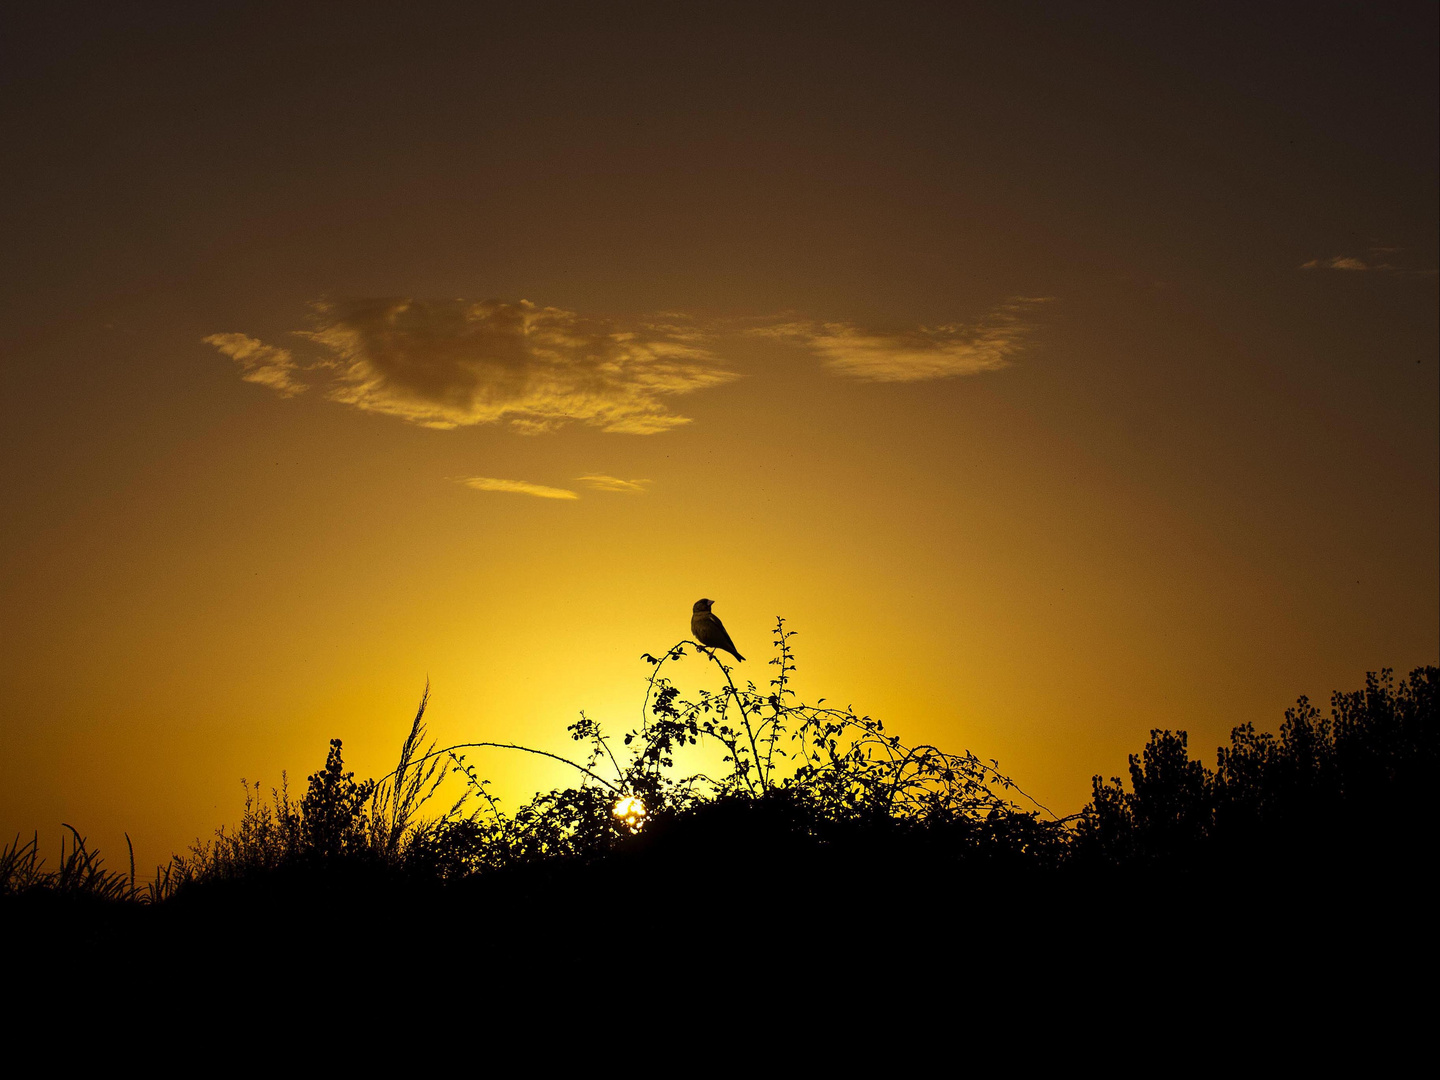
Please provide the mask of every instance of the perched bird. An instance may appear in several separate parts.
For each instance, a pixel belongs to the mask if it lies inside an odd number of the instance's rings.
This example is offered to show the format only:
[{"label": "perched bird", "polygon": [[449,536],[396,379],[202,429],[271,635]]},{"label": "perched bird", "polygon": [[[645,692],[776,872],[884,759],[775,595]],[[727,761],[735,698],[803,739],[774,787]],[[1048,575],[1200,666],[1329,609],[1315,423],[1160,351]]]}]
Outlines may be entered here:
[{"label": "perched bird", "polygon": [[711,611],[713,601],[705,598],[694,603],[691,625],[691,633],[698,642],[713,649],[723,649],[734,655],[737,661],[743,661],[744,657],[739,654],[722,623]]}]

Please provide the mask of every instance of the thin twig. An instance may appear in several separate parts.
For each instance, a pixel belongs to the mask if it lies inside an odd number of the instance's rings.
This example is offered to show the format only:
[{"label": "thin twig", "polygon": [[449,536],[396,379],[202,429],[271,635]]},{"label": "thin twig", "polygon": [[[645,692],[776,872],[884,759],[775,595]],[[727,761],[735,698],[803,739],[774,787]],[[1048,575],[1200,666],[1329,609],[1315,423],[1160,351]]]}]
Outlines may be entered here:
[{"label": "thin twig", "polygon": [[[495,742],[472,742],[458,744],[426,754],[411,764],[419,764],[434,757],[449,753],[454,750],[465,748],[499,748],[515,750],[539,756],[544,756],[561,762],[589,776],[618,794],[625,794],[621,789],[583,766],[560,755],[515,744],[507,744]],[[380,779],[382,783],[394,776],[393,772]]]},{"label": "thin twig", "polygon": [[[761,772],[760,757],[754,735],[744,703],[743,697],[735,686],[730,674],[730,669],[719,660],[714,649],[709,649],[708,654],[710,659],[720,667],[725,677],[731,692],[740,709],[747,736],[750,742],[755,761],[756,776],[760,780],[762,793],[766,788],[765,775]],[[755,788],[748,784],[748,769],[747,772],[747,786],[751,786],[752,793]]]}]

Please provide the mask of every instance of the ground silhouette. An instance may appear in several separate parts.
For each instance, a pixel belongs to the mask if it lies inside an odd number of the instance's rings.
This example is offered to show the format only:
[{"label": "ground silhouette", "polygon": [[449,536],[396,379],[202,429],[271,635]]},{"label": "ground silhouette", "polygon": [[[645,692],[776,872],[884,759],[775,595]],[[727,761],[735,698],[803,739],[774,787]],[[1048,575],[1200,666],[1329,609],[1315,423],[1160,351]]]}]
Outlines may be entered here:
[{"label": "ground silhouette", "polygon": [[[736,686],[722,663],[723,690],[685,702],[661,670],[686,655],[686,642],[654,658],[643,724],[615,744],[584,715],[570,732],[580,748],[576,785],[545,793],[506,815],[460,749],[425,746],[424,697],[392,775],[356,782],[335,739],[300,800],[248,789],[243,821],[173,862],[150,884],[105,868],[77,834],[60,866],[48,868],[19,840],[3,853],[0,904],[17,962],[53,965],[60,954],[135,970],[163,956],[213,968],[309,956],[314,964],[401,973],[426,949],[478,949],[489,972],[550,970],[635,952],[652,978],[685,956],[715,985],[828,970],[874,973],[962,956],[1019,984],[1025,971],[1121,962],[1153,973],[1192,963],[1198,944],[1212,962],[1256,970],[1279,965],[1297,978],[1329,955],[1329,971],[1364,972],[1374,934],[1429,944],[1424,898],[1437,847],[1427,818],[1440,752],[1436,707],[1440,668],[1418,668],[1398,683],[1389,670],[1368,676],[1363,690],[1334,694],[1327,717],[1302,697],[1274,736],[1238,725],[1212,768],[1189,756],[1186,733],[1157,730],[1129,763],[1129,783],[1095,776],[1093,802],[1068,820],[1024,804],[1014,783],[974,757],[906,746],[868,716],[794,703],[789,632],[777,626],[778,673],[765,690]],[[708,739],[727,749],[730,773],[716,779],[672,776],[675,747]],[[478,808],[425,817],[420,811],[447,773],[461,777]],[[614,813],[620,796],[645,800],[643,823]]]}]

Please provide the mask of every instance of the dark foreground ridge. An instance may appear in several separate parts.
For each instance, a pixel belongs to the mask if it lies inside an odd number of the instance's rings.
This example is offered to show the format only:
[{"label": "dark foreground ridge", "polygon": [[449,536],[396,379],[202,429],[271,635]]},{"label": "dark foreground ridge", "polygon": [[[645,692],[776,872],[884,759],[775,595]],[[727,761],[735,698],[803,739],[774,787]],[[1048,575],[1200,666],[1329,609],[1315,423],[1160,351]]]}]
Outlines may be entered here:
[{"label": "dark foreground ridge", "polygon": [[[1014,784],[974,758],[903,746],[867,716],[786,703],[792,660],[781,628],[781,672],[767,693],[730,687],[698,703],[682,702],[658,670],[684,650],[655,659],[644,725],[624,741],[631,759],[622,766],[596,724],[582,717],[571,735],[590,750],[579,786],[545,793],[512,815],[502,813],[461,753],[423,748],[423,699],[395,773],[376,784],[345,773],[338,740],[299,804],[278,791],[269,805],[252,796],[240,827],[178,859],[147,887],[107,870],[78,842],[62,867],[49,871],[19,842],[5,852],[0,910],[16,962],[42,965],[65,953],[133,970],[162,956],[180,965],[246,965],[304,958],[372,973],[406,969],[419,949],[461,948],[493,973],[638,962],[650,973],[685,964],[717,981],[749,979],[764,969],[877,971],[941,954],[987,961],[1012,976],[1050,966],[1238,964],[1262,980],[1265,972],[1354,971],[1434,948],[1427,888],[1438,848],[1429,818],[1440,753],[1436,707],[1440,668],[1419,668],[1397,684],[1389,670],[1368,676],[1364,690],[1334,694],[1328,717],[1301,698],[1275,736],[1239,726],[1212,769],[1189,757],[1185,732],[1154,731],[1142,753],[1130,757],[1129,780],[1094,778],[1094,800],[1077,816],[1062,820],[1008,800]],[[673,747],[708,736],[730,749],[731,774],[717,781],[669,777]],[[423,820],[416,812],[448,770],[461,773],[482,807]],[[790,745],[793,765],[782,777],[776,755]]]}]

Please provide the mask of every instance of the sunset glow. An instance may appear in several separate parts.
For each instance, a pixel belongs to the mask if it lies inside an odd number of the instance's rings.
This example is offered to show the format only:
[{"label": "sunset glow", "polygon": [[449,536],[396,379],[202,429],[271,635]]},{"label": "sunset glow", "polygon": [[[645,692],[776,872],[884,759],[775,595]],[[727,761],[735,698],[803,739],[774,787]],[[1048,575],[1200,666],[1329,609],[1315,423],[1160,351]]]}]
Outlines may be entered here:
[{"label": "sunset glow", "polygon": [[[1440,410],[1434,6],[1237,6],[989,4],[717,9],[433,5],[393,18],[276,6],[4,14],[3,368],[0,827],[58,849],[62,821],[81,826],[114,865],[130,833],[142,872],[239,815],[242,780],[299,785],[338,737],[357,777],[387,774],[428,679],[430,732],[440,745],[494,741],[575,756],[566,728],[584,709],[615,740],[639,722],[653,655],[688,637],[693,602],[710,597],[741,656],[732,678],[769,686],[776,617],[796,632],[796,694],[878,718],[906,741],[991,760],[1058,815],[1075,813],[1155,728],[1182,728],[1207,760],[1238,723],[1272,727],[1301,691],[1320,701],[1384,665],[1404,672],[1440,657]],[[576,777],[553,758],[485,751],[473,758],[509,808]],[[723,687],[719,667],[692,653],[666,670],[687,695]],[[628,796],[613,816],[636,832],[647,808]]]}]

